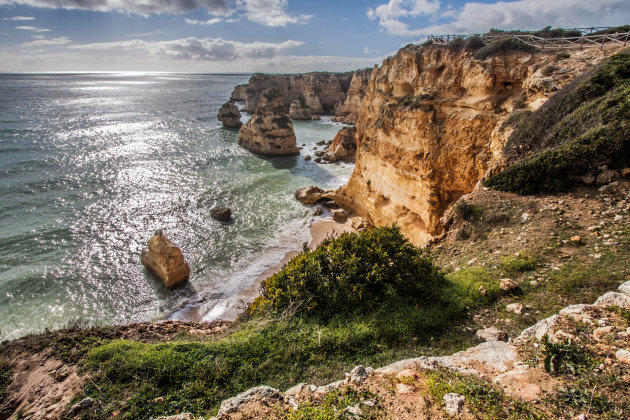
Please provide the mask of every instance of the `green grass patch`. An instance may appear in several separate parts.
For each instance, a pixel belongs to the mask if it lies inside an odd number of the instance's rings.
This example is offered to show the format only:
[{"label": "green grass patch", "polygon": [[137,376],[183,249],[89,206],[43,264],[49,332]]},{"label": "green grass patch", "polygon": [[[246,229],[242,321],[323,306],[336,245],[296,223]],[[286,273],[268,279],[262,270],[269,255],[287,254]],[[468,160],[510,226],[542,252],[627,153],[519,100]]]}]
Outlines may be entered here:
[{"label": "green grass patch", "polygon": [[539,256],[532,256],[525,254],[519,254],[521,255],[507,256],[502,257],[499,264],[499,268],[508,275],[515,275],[536,270],[540,265],[543,259]]},{"label": "green grass patch", "polygon": [[537,48],[524,43],[516,38],[500,38],[480,49],[474,56],[475,59],[481,60],[509,52],[516,51],[520,51],[530,53],[534,53],[538,51]]},{"label": "green grass patch", "polygon": [[[302,404],[295,410],[289,413],[286,417],[289,420],[320,420],[347,419],[348,415],[345,411],[346,408],[359,404],[365,418],[374,418],[383,411],[378,405],[374,394],[368,391],[356,391],[351,388],[347,388],[343,390],[335,390],[327,394],[322,401],[317,403],[311,402]],[[372,407],[359,403],[369,401],[376,404]]]},{"label": "green grass patch", "polygon": [[8,388],[11,382],[13,367],[10,361],[4,358],[5,357],[0,357],[0,406],[1,406],[8,394]]}]

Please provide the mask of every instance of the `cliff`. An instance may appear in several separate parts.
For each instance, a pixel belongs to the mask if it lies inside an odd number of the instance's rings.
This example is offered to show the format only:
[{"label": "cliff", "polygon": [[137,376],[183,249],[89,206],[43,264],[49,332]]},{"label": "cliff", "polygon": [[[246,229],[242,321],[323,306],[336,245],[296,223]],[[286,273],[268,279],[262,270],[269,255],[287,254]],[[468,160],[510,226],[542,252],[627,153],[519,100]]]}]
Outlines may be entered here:
[{"label": "cliff", "polygon": [[245,101],[244,111],[254,112],[262,94],[262,92],[270,88],[276,88],[286,103],[290,104],[296,100],[303,102],[310,108],[312,113],[320,114],[331,113],[339,102],[344,101],[353,77],[354,72],[339,73],[317,72],[302,74],[284,74],[272,75],[257,73],[252,75],[247,85],[240,85],[235,88],[231,96],[232,100]]},{"label": "cliff", "polygon": [[357,121],[363,100],[367,92],[372,71],[372,69],[362,69],[354,72],[351,82],[344,101],[338,103],[335,107],[333,120],[344,123],[353,124]]},{"label": "cliff", "polygon": [[255,153],[269,156],[286,155],[290,155],[299,153],[296,143],[296,138],[292,123],[289,117],[287,104],[284,101],[278,90],[274,88],[270,88],[264,91],[253,116],[239,131],[238,144]]},{"label": "cliff", "polygon": [[504,145],[512,130],[510,118],[517,109],[531,110],[540,107],[548,97],[586,68],[596,62],[607,53],[599,51],[572,52],[570,57],[559,58],[553,55],[515,51],[481,60],[473,58],[473,52],[441,47],[406,47],[372,71],[357,121],[357,142],[360,146],[356,159],[356,167],[347,185],[338,191],[344,198],[338,201],[379,226],[397,223],[414,244],[424,244],[434,235],[443,231],[440,219],[448,207],[463,195],[471,191],[484,176],[502,165]]}]

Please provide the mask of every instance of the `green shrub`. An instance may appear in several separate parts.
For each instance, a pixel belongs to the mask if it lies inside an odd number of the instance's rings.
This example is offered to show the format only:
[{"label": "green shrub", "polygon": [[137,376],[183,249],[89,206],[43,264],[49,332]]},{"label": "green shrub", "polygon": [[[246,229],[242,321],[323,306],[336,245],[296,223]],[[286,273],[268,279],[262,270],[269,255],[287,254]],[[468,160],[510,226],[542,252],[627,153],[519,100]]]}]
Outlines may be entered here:
[{"label": "green shrub", "polygon": [[448,43],[447,48],[453,51],[456,51],[464,47],[464,39],[460,37],[457,37]]},{"label": "green shrub", "polygon": [[541,258],[536,256],[521,255],[519,256],[508,256],[502,257],[499,265],[501,269],[508,274],[513,275],[521,273],[535,270],[540,264]]},{"label": "green shrub", "polygon": [[567,59],[571,57],[571,55],[567,52],[560,52],[558,53],[557,53],[554,59],[556,60],[554,61],[558,61],[563,59]]},{"label": "green shrub", "polygon": [[278,126],[279,128],[290,129],[292,125],[291,122],[290,118],[285,115],[280,117],[276,117],[272,119],[272,123]]},{"label": "green shrub", "polygon": [[592,71],[576,79],[547,101],[544,105],[521,122],[508,141],[504,153],[515,163],[485,181],[486,185],[496,189],[524,194],[532,194],[567,190],[575,185],[578,177],[603,165],[614,168],[630,166],[630,52],[626,51],[614,55],[603,61]]},{"label": "green shrub", "polygon": [[484,213],[483,209],[469,203],[466,200],[462,198],[455,203],[455,212],[458,217],[462,220],[467,221],[472,221],[477,220],[482,217]]},{"label": "green shrub", "polygon": [[538,51],[537,48],[524,43],[515,38],[500,38],[490,44],[485,46],[474,55],[474,58],[481,60],[511,51],[521,51],[529,53],[533,53]]},{"label": "green shrub", "polygon": [[475,35],[470,37],[466,39],[463,46],[466,51],[475,51],[480,49],[484,47],[486,45],[485,44],[480,36]]},{"label": "green shrub", "polygon": [[545,370],[549,373],[556,374],[564,374],[568,373],[575,375],[587,369],[591,364],[589,353],[585,351],[584,347],[576,344],[570,339],[556,343],[551,343],[548,336],[546,334],[543,338],[545,356],[544,361]]},{"label": "green shrub", "polygon": [[8,394],[8,390],[7,389],[11,381],[13,367],[9,360],[5,359],[4,357],[0,357],[0,408]]},{"label": "green shrub", "polygon": [[314,250],[307,250],[289,262],[285,268],[265,281],[262,286],[262,294],[249,307],[248,312],[252,314],[271,311],[278,313],[297,305],[303,313],[332,314],[346,312],[373,310],[389,300],[411,301],[415,304],[434,302],[440,297],[438,293],[444,278],[426,251],[411,245],[396,226],[374,229],[363,233],[345,233],[333,240],[326,240]]}]

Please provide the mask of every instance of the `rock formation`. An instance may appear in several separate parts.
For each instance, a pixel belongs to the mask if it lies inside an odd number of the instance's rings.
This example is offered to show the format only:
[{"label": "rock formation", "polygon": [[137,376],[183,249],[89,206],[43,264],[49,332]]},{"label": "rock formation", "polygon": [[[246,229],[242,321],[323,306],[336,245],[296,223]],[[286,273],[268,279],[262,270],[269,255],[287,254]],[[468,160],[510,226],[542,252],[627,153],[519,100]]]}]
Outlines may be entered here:
[{"label": "rock formation", "polygon": [[296,143],[296,138],[291,120],[290,120],[286,103],[276,88],[269,88],[262,95],[255,112],[249,122],[240,129],[238,143],[242,146],[255,153],[269,156],[298,154],[299,150]]},{"label": "rock formation", "polygon": [[312,115],[311,108],[307,105],[303,97],[299,97],[291,102],[289,113],[291,119],[296,120],[312,120]]},{"label": "rock formation", "polygon": [[231,220],[232,214],[231,209],[228,207],[223,206],[220,206],[213,208],[210,213],[212,217],[216,220],[224,222],[228,222]]},{"label": "rock formation", "polygon": [[403,49],[371,72],[365,97],[362,101],[357,124],[357,142],[361,145],[354,171],[347,185],[338,191],[349,199],[343,204],[379,226],[397,223],[414,244],[423,244],[442,230],[440,218],[448,207],[464,194],[470,192],[487,173],[500,165],[503,157],[503,145],[511,133],[508,121],[511,111],[517,108],[536,109],[551,94],[569,81],[587,65],[597,60],[598,51],[574,52],[569,60],[556,64],[564,67],[551,76],[553,81],[540,82],[540,67],[553,59],[553,55],[512,52],[482,60],[473,59],[472,53],[436,47]]},{"label": "rock formation", "polygon": [[286,103],[290,104],[301,97],[313,113],[322,114],[331,113],[337,104],[345,99],[354,72],[340,73],[314,72],[303,74],[290,74],[270,75],[258,73],[252,75],[247,85],[241,85],[237,86],[231,96],[233,100],[245,100],[244,110],[248,112],[254,112],[264,91],[270,88],[276,88]]},{"label": "rock formation", "polygon": [[358,146],[357,141],[357,132],[355,127],[343,127],[336,135],[333,139],[326,153],[323,157],[326,160],[333,162],[341,161],[348,162],[354,162]]},{"label": "rock formation", "polygon": [[355,71],[352,78],[346,97],[343,102],[339,102],[335,107],[334,116],[331,120],[350,124],[353,124],[357,121],[363,100],[364,99],[368,89],[372,69],[364,69]]},{"label": "rock formation", "polygon": [[182,251],[163,234],[159,229],[148,242],[147,247],[141,253],[141,261],[150,271],[163,281],[164,285],[168,288],[173,288],[183,283],[188,279],[190,272],[190,268],[183,255]]},{"label": "rock formation", "polygon": [[241,114],[237,106],[232,101],[228,101],[220,108],[217,117],[218,120],[222,122],[223,126],[227,128],[239,128],[243,125],[240,120]]}]

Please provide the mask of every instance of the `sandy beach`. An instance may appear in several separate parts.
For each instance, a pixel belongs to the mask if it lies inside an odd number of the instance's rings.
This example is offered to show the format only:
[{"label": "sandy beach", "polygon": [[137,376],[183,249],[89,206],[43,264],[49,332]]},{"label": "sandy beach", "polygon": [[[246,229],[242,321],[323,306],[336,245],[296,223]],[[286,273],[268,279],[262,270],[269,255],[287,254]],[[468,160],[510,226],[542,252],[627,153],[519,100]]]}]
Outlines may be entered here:
[{"label": "sandy beach", "polygon": [[[257,277],[254,283],[243,289],[235,295],[227,298],[205,303],[198,307],[190,307],[172,314],[168,319],[174,319],[198,322],[220,319],[227,321],[234,321],[245,308],[259,296],[261,283],[265,280],[282,269],[287,263],[299,253],[298,251],[293,251],[286,254],[278,263],[273,265],[268,268]],[[311,239],[309,246],[314,249],[325,240],[330,237],[336,236],[342,233],[354,231],[351,225],[353,219],[349,218],[345,223],[338,223],[328,217],[315,220],[310,227]]]}]

